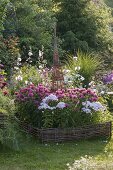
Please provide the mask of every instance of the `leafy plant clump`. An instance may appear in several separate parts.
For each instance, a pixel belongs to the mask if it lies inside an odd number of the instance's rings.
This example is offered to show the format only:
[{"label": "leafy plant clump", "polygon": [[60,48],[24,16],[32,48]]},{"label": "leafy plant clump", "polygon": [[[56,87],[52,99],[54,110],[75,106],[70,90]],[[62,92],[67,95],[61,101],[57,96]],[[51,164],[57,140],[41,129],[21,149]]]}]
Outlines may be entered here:
[{"label": "leafy plant clump", "polygon": [[80,75],[79,76],[81,80],[81,83],[83,87],[87,88],[89,87],[89,83],[90,83],[97,70],[100,68],[101,64],[100,58],[99,60],[98,58],[93,56],[93,54],[85,53],[84,53],[80,51],[78,51],[77,56],[78,57],[70,58],[69,57],[69,61],[67,63],[67,67],[70,71],[71,76],[72,74],[74,86],[76,86],[77,77],[79,77],[76,75]]}]

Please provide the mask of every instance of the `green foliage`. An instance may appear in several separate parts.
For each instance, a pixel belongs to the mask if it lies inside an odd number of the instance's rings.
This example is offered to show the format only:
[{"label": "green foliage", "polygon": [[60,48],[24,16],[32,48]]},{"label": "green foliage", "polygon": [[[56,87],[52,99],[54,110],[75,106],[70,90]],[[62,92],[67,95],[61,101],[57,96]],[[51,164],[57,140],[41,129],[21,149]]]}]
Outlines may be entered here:
[{"label": "green foliage", "polygon": [[10,77],[12,73],[11,73],[13,69],[13,67],[15,63],[15,61],[16,61],[19,54],[19,46],[18,48],[19,39],[17,37],[13,36],[8,37],[7,39],[3,38],[3,36],[0,37],[0,42],[1,46],[0,51],[1,52],[0,55],[0,59],[5,66],[5,69],[9,75],[9,77]]},{"label": "green foliage", "polygon": [[58,5],[60,9],[57,14],[58,24],[58,30],[60,37],[64,40],[63,47],[66,50],[72,53],[74,52],[74,50],[82,49],[83,51],[87,51],[88,49],[92,49],[100,51],[104,50],[108,50],[108,46],[112,47],[113,37],[109,27],[109,23],[111,22],[111,18],[110,9],[106,7],[104,3],[100,5],[100,1],[99,3],[95,3],[91,1],[87,0],[71,0],[69,4],[69,0],[62,0]]},{"label": "green foliage", "polygon": [[32,101],[26,102],[24,100],[24,103],[16,103],[16,109],[17,113],[16,114],[19,118],[21,121],[26,122],[36,127],[40,127],[38,128],[42,127],[42,115],[38,110],[36,104],[35,105],[34,101],[30,100]]},{"label": "green foliage", "polygon": [[6,95],[5,97],[1,91],[0,92],[0,112],[5,114],[9,115],[13,114],[14,110],[14,101],[9,98],[10,97]]},{"label": "green foliage", "polygon": [[[44,46],[44,55],[47,59],[48,57],[48,62],[52,63],[51,62],[52,53],[50,52],[53,47],[52,41],[53,37],[53,29],[54,23],[56,20],[54,16],[53,5],[54,5],[52,1],[53,0],[49,0],[47,1],[43,0],[39,1],[39,0],[34,1],[30,0],[29,1],[25,0],[14,0],[16,1],[11,0],[10,3],[8,0],[6,1],[2,0],[0,4],[0,10],[1,8],[0,14],[1,24],[0,33],[3,37],[7,39],[10,36],[18,36],[19,40],[19,44],[20,52],[22,56],[23,62],[29,57],[28,53],[31,47],[33,52],[32,60],[33,58],[33,63],[36,63],[38,55],[39,49],[41,49],[42,45]],[[9,66],[8,62],[5,61],[8,60],[10,61],[10,55],[7,51],[7,47],[3,43],[2,39],[0,43],[1,43],[3,47],[1,52],[1,56],[0,58],[5,65],[7,63],[8,67]]]},{"label": "green foliage", "polygon": [[53,4],[51,0],[46,2],[43,0],[39,1],[39,0],[34,1],[30,0],[31,1],[21,0],[17,0],[14,2],[13,3],[16,9],[16,15],[18,24],[18,28],[16,32],[17,35],[20,39],[20,47],[22,51],[22,57],[24,60],[27,55],[28,57],[28,51],[30,47],[30,45],[33,51],[33,60],[36,61],[38,56],[38,52],[42,45],[44,46],[45,50],[44,52],[46,57],[50,52],[50,50],[52,46],[52,39],[53,25],[55,20],[53,16],[52,7]]},{"label": "green foliage", "polygon": [[39,71],[37,67],[38,66],[30,66],[32,65],[25,63],[27,64],[25,64],[19,69],[17,66],[18,70],[15,70],[13,75],[12,78],[12,82],[13,82],[11,86],[11,91],[14,95],[14,92],[19,90],[19,89],[28,85],[28,84],[32,84],[37,85],[41,82],[41,76]]},{"label": "green foliage", "polygon": [[[82,83],[84,87],[86,87],[87,88],[89,84],[92,79],[92,78],[95,74],[97,70],[101,68],[101,63],[100,59],[96,56],[95,56],[92,54],[88,53],[84,53],[80,51],[79,50],[77,54],[78,58],[76,61],[74,58],[69,58],[69,61],[67,63],[67,67],[71,70],[71,74],[74,75],[78,74],[76,73],[78,72],[81,76],[85,78]],[[78,70],[75,69],[78,67],[80,67],[80,69]]]},{"label": "green foliage", "polygon": [[51,110],[46,110],[42,112],[43,116],[43,127],[48,128],[62,128],[75,127],[79,127],[91,124],[95,124],[104,122],[111,121],[113,120],[112,117],[108,111],[102,112],[103,111],[96,112],[92,112],[92,114],[88,114],[81,112],[80,112],[79,108],[78,111],[75,111],[76,108],[73,106],[70,107],[72,108],[67,108],[62,110],[62,109],[60,110],[56,109],[58,110],[49,111]]}]

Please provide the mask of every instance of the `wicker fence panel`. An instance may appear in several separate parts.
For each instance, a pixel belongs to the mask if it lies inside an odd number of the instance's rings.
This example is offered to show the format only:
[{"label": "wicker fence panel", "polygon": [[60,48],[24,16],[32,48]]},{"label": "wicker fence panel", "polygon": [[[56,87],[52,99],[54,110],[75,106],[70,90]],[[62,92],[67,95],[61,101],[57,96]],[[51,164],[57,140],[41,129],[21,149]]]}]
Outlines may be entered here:
[{"label": "wicker fence panel", "polygon": [[79,128],[67,128],[61,129],[57,128],[41,129],[40,129],[33,127],[32,126],[22,122],[17,119],[16,120],[19,124],[19,125],[23,130],[24,131],[30,134],[39,138],[39,139],[42,143],[49,142],[57,142],[70,141],[82,139],[88,139],[92,138],[101,137],[110,138],[111,136],[111,126],[112,126],[111,122],[102,123],[102,124],[89,125]]},{"label": "wicker fence panel", "polygon": [[7,116],[3,115],[5,114],[0,113],[0,127],[1,129],[5,128],[5,125],[7,121]]}]

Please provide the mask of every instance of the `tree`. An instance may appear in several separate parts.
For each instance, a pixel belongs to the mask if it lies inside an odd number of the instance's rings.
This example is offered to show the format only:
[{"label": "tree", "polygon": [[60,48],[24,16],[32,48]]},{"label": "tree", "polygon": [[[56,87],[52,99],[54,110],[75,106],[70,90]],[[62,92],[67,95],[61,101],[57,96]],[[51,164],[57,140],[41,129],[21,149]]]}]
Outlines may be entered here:
[{"label": "tree", "polygon": [[6,5],[0,4],[0,8],[2,8],[1,16],[3,17],[4,14],[3,26],[3,30],[2,28],[1,33],[5,39],[9,39],[7,38],[12,35],[12,34],[19,38],[19,43],[20,51],[22,58],[23,63],[29,56],[28,55],[29,50],[32,49],[33,54],[32,59],[35,64],[37,59],[38,59],[38,53],[41,48],[43,44],[44,48],[44,54],[46,58],[50,61],[51,61],[51,56],[52,56],[50,52],[53,46],[52,42],[53,36],[53,27],[55,20],[53,9],[53,4],[52,0],[34,0],[36,1],[30,0],[10,0],[10,2],[7,0],[7,3],[4,4]]},{"label": "tree", "polygon": [[109,26],[110,21],[111,17],[110,9],[106,7],[107,6],[99,1],[99,3],[92,2],[91,0],[69,0],[71,1],[65,0],[60,0],[60,3],[58,3],[59,10],[57,14],[58,24],[58,32],[60,37],[64,40],[63,49],[67,50],[69,52],[73,53],[75,48],[75,50],[80,49],[84,51],[90,50],[92,49],[97,51],[108,50],[111,46],[112,48],[113,40],[113,34],[110,29]]}]

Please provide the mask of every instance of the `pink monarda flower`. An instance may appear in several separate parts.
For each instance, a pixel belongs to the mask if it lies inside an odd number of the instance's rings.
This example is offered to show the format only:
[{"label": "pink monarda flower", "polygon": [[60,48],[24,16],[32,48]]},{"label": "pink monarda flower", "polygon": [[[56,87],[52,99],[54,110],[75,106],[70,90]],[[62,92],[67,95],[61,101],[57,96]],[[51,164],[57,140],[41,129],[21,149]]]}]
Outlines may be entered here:
[{"label": "pink monarda flower", "polygon": [[98,99],[98,97],[93,97],[89,100],[92,102],[96,102]]},{"label": "pink monarda flower", "polygon": [[8,94],[8,91],[3,91],[4,96]]},{"label": "pink monarda flower", "polygon": [[34,97],[34,94],[33,93],[29,93],[28,96],[30,97]]},{"label": "pink monarda flower", "polygon": [[60,100],[60,98],[64,98],[66,96],[63,94],[58,94],[57,96]]},{"label": "pink monarda flower", "polygon": [[79,95],[80,98],[84,98],[84,95],[82,94]]},{"label": "pink monarda flower", "polygon": [[18,95],[18,92],[15,92],[15,95]]}]

